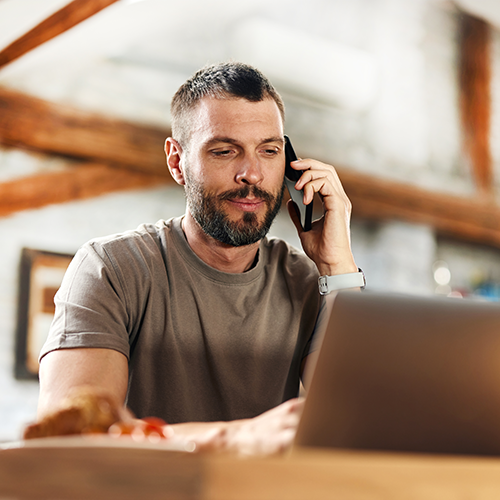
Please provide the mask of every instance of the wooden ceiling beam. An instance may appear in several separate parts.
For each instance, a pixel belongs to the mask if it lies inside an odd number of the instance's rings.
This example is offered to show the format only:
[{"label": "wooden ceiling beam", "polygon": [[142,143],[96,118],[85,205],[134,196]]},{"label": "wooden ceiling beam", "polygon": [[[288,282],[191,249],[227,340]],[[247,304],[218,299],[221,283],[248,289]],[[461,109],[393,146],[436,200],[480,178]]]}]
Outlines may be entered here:
[{"label": "wooden ceiling beam", "polygon": [[494,190],[494,183],[493,164],[490,147],[491,99],[491,59],[490,26],[483,20],[462,12],[460,16],[459,31],[459,73],[460,105],[464,150],[470,160],[472,171],[479,193],[493,198]]},{"label": "wooden ceiling beam", "polygon": [[133,170],[162,175],[166,169],[165,156],[163,151],[165,138],[170,134],[170,130],[144,125],[140,125],[105,117],[40,99],[5,88],[0,88],[0,144],[29,149],[45,153],[54,154],[100,163],[119,165]]},{"label": "wooden ceiling beam", "polygon": [[429,190],[364,174],[348,169],[338,168],[337,170],[346,192],[353,205],[353,217],[377,221],[386,220],[400,220],[415,223],[431,225],[438,234],[449,236],[462,240],[500,247],[500,208],[485,199],[458,196]]},{"label": "wooden ceiling beam", "polygon": [[37,209],[47,205],[85,199],[117,191],[145,188],[166,184],[171,180],[170,175],[166,172],[162,175],[149,174],[98,164],[85,163],[80,165],[73,166],[61,171],[37,174],[0,183],[0,216],[6,216],[22,210]]},{"label": "wooden ceiling beam", "polygon": [[14,41],[0,52],[0,68],[18,58],[33,49],[64,32],[97,13],[106,7],[114,3],[119,0],[73,0],[33,28],[25,34]]}]

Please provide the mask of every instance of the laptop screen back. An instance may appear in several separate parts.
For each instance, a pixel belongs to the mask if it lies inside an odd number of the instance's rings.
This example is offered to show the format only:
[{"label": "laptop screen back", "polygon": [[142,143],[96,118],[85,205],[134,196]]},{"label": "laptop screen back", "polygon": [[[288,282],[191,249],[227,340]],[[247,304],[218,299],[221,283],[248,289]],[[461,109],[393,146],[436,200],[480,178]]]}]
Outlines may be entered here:
[{"label": "laptop screen back", "polygon": [[296,438],[296,445],[397,451],[473,454],[500,454],[500,305],[457,299],[448,299],[367,292],[341,292],[336,298],[307,396]]}]

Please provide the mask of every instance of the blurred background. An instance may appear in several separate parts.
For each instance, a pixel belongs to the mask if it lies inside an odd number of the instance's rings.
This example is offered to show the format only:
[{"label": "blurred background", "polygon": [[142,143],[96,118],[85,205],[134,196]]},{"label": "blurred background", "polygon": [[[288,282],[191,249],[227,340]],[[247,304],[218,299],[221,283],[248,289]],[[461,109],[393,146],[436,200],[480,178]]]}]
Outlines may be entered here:
[{"label": "blurred background", "polygon": [[[286,130],[300,157],[312,157],[335,165],[353,205],[352,244],[357,263],[365,270],[370,288],[416,294],[450,295],[467,300],[497,300],[500,296],[500,211],[498,203],[500,160],[500,4],[495,0],[211,0],[119,0],[104,8],[99,0],[0,0],[0,441],[19,439],[23,425],[35,418],[38,390],[36,356],[52,313],[52,297],[68,259],[87,240],[182,214],[185,206],[183,191],[169,179],[162,150],[170,126],[169,105],[173,93],[192,73],[205,64],[232,59],[254,64],[267,75],[283,95],[287,112]],[[286,212],[282,211],[270,233],[301,246]],[[53,15],[52,20],[23,39],[23,35]],[[53,38],[42,45],[39,33],[50,33]],[[58,35],[58,25],[75,25]],[[85,9],[94,14],[78,23]]]}]

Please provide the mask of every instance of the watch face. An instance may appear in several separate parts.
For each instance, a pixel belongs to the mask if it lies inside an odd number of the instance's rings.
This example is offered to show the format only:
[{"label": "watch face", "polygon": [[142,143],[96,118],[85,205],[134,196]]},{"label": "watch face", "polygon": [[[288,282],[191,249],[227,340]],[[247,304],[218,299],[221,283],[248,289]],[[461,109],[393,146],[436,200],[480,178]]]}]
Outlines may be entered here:
[{"label": "watch face", "polygon": [[329,292],[327,279],[325,276],[321,276],[318,280],[319,287],[319,291],[321,295],[329,294],[327,293]]}]

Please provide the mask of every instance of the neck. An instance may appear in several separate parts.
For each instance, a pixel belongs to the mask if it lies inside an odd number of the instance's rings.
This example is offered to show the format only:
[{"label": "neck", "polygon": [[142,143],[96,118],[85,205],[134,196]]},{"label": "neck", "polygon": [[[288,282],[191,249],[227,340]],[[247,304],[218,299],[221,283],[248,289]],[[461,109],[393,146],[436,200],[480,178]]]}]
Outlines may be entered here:
[{"label": "neck", "polygon": [[182,228],[189,245],[195,254],[208,265],[220,271],[231,273],[242,273],[252,268],[259,248],[259,241],[253,244],[236,247],[222,243],[215,239],[205,233],[191,215],[188,210],[182,222]]}]

